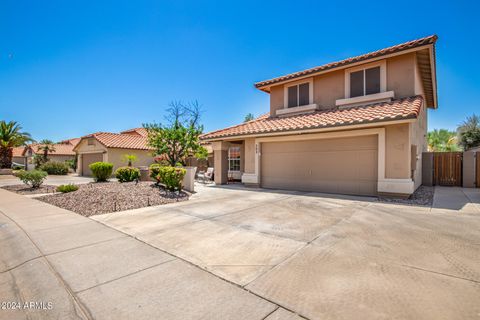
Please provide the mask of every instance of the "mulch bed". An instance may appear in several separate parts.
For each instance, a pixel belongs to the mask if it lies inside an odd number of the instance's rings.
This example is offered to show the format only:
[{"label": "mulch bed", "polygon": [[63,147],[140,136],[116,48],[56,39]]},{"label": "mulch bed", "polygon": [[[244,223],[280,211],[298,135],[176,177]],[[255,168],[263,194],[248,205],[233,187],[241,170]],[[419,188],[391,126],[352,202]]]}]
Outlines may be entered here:
[{"label": "mulch bed", "polygon": [[36,198],[36,199],[80,214],[84,216],[89,216],[133,209],[170,203],[188,200],[189,196],[187,192],[172,192],[165,190],[162,186],[157,186],[151,182],[130,182],[126,183],[110,182],[105,182],[101,183],[96,183],[80,184],[78,190],[73,192],[43,196]]},{"label": "mulch bed", "polygon": [[431,206],[433,205],[434,188],[426,186],[421,186],[407,199],[391,198],[383,197],[379,197],[377,201],[384,202],[402,204],[410,205]]},{"label": "mulch bed", "polygon": [[10,191],[15,192],[19,194],[26,195],[40,194],[53,193],[56,191],[56,186],[48,185],[42,185],[38,188],[32,188],[29,186],[25,184],[21,184],[17,185],[13,185],[1,187],[4,189]]}]

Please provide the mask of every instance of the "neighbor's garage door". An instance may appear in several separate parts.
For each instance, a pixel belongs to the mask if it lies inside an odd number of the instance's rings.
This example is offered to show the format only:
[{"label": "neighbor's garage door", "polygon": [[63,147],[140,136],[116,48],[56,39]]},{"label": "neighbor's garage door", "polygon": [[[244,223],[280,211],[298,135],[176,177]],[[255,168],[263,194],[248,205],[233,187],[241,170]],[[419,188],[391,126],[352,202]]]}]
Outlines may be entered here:
[{"label": "neighbor's garage door", "polygon": [[89,167],[90,164],[95,162],[99,162],[103,161],[103,154],[101,153],[95,153],[91,154],[82,154],[82,175],[85,176],[89,176],[93,175]]},{"label": "neighbor's garage door", "polygon": [[376,135],[346,138],[296,141],[292,142],[268,142],[262,144],[261,161],[261,186],[267,188],[349,194],[373,195],[377,193],[377,151],[378,140]]}]

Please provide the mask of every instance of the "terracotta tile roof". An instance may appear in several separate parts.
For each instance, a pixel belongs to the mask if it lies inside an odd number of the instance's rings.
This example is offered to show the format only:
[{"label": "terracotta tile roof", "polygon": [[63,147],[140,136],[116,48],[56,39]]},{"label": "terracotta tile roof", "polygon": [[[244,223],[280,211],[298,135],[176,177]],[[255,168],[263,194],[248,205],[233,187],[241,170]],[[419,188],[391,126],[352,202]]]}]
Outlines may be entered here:
[{"label": "terracotta tile roof", "polygon": [[92,137],[98,140],[102,144],[106,147],[111,148],[133,149],[142,150],[152,150],[147,145],[147,137],[133,134],[127,134],[121,133],[119,134],[115,133],[103,132],[98,132],[81,138],[88,138]]},{"label": "terracotta tile roof", "polygon": [[[55,151],[48,152],[50,153],[48,154],[55,155],[74,155],[76,154],[73,149],[74,149],[74,145],[69,143],[59,143],[57,144],[53,144]],[[43,154],[43,151],[39,150],[39,149],[44,145],[35,143],[28,146],[32,151],[35,154]]]},{"label": "terracotta tile roof", "polygon": [[147,130],[145,128],[141,127],[142,128],[135,128],[127,130],[121,132],[121,134],[136,134],[145,137],[147,137]]},{"label": "terracotta tile roof", "polygon": [[[312,74],[319,72],[344,66],[354,63],[363,61],[389,54],[395,53],[414,48],[429,44],[434,44],[438,37],[435,35],[430,36],[400,44],[376,51],[342,60],[337,62],[330,63],[312,68],[297,72],[286,75],[263,81],[255,83],[255,88],[261,88],[265,86],[274,84],[282,81],[289,80]],[[268,89],[264,91],[268,91]]]},{"label": "terracotta tile roof", "polygon": [[21,147],[17,147],[13,148],[12,153],[13,151],[13,157],[22,157],[23,155],[23,153],[26,147],[24,146],[19,146]]},{"label": "terracotta tile roof", "polygon": [[209,140],[228,137],[246,135],[259,135],[277,132],[282,132],[333,127],[344,126],[377,122],[384,122],[405,119],[416,118],[420,112],[423,101],[421,95],[387,102],[378,103],[365,106],[342,109],[335,108],[331,110],[319,111],[307,114],[294,115],[285,117],[270,117],[266,114],[254,120],[234,126],[201,135],[201,140]]}]

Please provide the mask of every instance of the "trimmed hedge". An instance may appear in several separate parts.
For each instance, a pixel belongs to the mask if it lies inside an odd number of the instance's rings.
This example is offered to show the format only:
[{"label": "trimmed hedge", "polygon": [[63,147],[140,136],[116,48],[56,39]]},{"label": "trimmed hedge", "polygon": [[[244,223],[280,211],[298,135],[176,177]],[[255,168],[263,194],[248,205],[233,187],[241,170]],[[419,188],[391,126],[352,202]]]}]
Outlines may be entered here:
[{"label": "trimmed hedge", "polygon": [[137,168],[126,166],[125,167],[121,167],[119,168],[115,171],[115,175],[119,182],[129,182],[137,180],[138,181],[140,177],[140,170]]},{"label": "trimmed hedge", "polygon": [[19,170],[16,174],[17,177],[24,183],[28,185],[31,185],[32,188],[36,188],[40,187],[43,183],[47,176],[47,173],[43,171],[39,170],[26,171],[24,170]]},{"label": "trimmed hedge", "polygon": [[79,187],[77,185],[73,184],[67,184],[65,185],[61,185],[56,188],[56,189],[58,192],[67,193],[75,191],[79,189]]},{"label": "trimmed hedge", "polygon": [[108,180],[112,175],[113,169],[113,165],[112,163],[104,162],[97,162],[90,164],[89,167],[96,182],[101,182],[108,181]]},{"label": "trimmed hedge", "polygon": [[177,167],[164,166],[160,167],[159,174],[159,178],[156,180],[160,180],[165,186],[167,190],[172,191],[181,191],[183,186],[182,187],[182,182],[184,177],[186,173],[185,169]]},{"label": "trimmed hedge", "polygon": [[47,161],[41,165],[39,169],[46,172],[51,175],[67,175],[69,171],[69,165],[63,162],[51,161]]}]

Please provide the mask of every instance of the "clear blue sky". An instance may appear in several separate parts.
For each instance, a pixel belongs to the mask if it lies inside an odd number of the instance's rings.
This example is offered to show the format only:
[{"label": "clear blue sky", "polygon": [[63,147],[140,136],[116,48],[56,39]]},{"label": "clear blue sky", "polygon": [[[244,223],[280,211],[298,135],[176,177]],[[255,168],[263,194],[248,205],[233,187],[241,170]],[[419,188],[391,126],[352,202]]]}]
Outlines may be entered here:
[{"label": "clear blue sky", "polygon": [[162,120],[168,101],[197,99],[204,107],[203,122],[207,131],[238,123],[250,112],[258,115],[268,110],[268,95],[253,88],[254,82],[334,61],[435,33],[439,35],[437,54],[439,109],[429,113],[429,128],[454,128],[467,116],[478,110],[480,83],[478,2],[444,1],[379,2],[359,1],[285,1],[164,1],[34,1],[2,0],[0,4],[0,119],[16,120],[37,139],[49,138],[55,140],[79,136],[98,131],[116,132],[148,122]]}]

